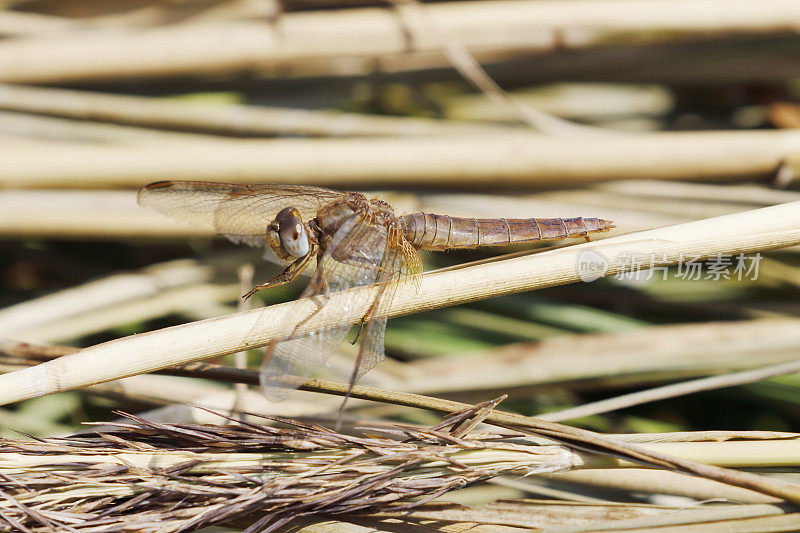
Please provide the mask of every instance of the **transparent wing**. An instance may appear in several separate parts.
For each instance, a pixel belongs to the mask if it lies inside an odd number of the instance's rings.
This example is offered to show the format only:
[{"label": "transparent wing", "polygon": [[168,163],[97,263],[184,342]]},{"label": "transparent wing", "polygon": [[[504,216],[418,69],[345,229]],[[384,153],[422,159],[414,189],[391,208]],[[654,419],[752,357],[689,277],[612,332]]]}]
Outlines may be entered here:
[{"label": "transparent wing", "polygon": [[400,235],[398,241],[387,247],[379,277],[376,281],[380,291],[372,307],[365,319],[362,332],[363,338],[351,381],[352,385],[385,357],[384,348],[385,333],[388,311],[400,282],[404,279],[409,279],[418,289],[422,268],[422,262],[417,251]]},{"label": "transparent wing", "polygon": [[[386,318],[377,316],[377,312],[394,293],[395,282],[407,269],[406,249],[402,246],[393,246],[389,227],[371,221],[363,213],[358,213],[343,223],[332,239],[327,250],[318,260],[318,267],[305,296],[316,296],[320,305],[325,303],[326,287],[329,292],[341,291],[358,286],[378,284],[380,292],[371,303],[356,299],[371,296],[351,295],[342,304],[343,313],[354,306],[362,307],[369,303],[370,307],[361,334],[362,343],[355,373],[360,377],[384,358],[384,342]],[[283,399],[290,390],[299,386],[320,367],[337,348],[354,325],[362,321],[360,316],[331,328],[270,346],[271,355],[262,364],[261,379],[265,394],[272,399]],[[309,317],[305,316],[291,316],[284,321],[286,330],[293,329]],[[285,375],[297,376],[288,383]],[[414,258],[418,259],[415,250],[409,246]]]},{"label": "transparent wing", "polygon": [[163,181],[147,185],[138,193],[138,204],[153,209],[178,221],[211,230],[236,242],[256,246],[266,246],[266,228],[280,210],[290,206],[298,209],[303,219],[307,221],[315,216],[319,208],[331,202],[344,197],[347,193],[312,186],[259,184],[247,185],[196,181]]}]

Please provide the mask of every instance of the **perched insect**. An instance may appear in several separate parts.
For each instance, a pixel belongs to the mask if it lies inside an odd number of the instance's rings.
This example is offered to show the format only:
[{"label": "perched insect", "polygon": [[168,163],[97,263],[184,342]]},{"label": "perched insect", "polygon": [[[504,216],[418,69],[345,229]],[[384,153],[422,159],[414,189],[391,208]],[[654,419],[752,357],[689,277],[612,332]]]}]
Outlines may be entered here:
[{"label": "perched insect", "polygon": [[[417,249],[432,250],[501,246],[517,243],[572,237],[588,238],[589,233],[606,231],[614,226],[609,221],[596,218],[508,219],[460,218],[421,212],[398,217],[388,203],[357,193],[336,191],[318,187],[294,185],[246,185],[193,181],[161,181],[146,186],[138,194],[139,203],[183,222],[210,229],[238,243],[270,248],[278,258],[289,263],[281,274],[245,294],[245,298],[256,292],[292,281],[316,258],[316,269],[302,297],[319,296],[323,306],[331,293],[358,286],[376,285],[379,289],[361,322],[361,342],[350,385],[384,358],[385,314],[399,281],[408,277],[414,282],[422,273],[422,264]],[[268,396],[279,397],[287,386],[286,374],[300,378],[290,382],[296,387],[311,375],[336,349],[353,325],[349,323],[270,345],[261,372],[261,382]],[[293,330],[309,316],[290,316],[285,319],[287,328]],[[361,302],[345,300],[344,307]]]}]

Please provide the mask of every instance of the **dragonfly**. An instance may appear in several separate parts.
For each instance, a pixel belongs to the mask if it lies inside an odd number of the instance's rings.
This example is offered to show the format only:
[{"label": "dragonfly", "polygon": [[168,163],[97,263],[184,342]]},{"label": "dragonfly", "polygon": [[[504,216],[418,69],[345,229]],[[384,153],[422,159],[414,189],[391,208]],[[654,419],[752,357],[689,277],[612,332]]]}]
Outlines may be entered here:
[{"label": "dragonfly", "polygon": [[[292,282],[315,262],[310,281],[301,295],[317,302],[317,310],[306,316],[286,315],[282,331],[292,332],[288,339],[268,345],[260,373],[261,386],[270,399],[282,399],[288,391],[301,385],[325,364],[354,327],[359,327],[356,337],[361,339],[350,380],[350,389],[367,372],[383,359],[387,310],[400,283],[406,280],[418,285],[423,268],[418,250],[438,251],[498,246],[568,238],[589,238],[589,234],[606,231],[614,227],[611,221],[598,218],[464,218],[424,212],[398,215],[387,202],[355,192],[343,192],[315,186],[262,184],[251,185],[198,181],[159,181],[143,187],[138,194],[138,203],[181,222],[211,230],[235,242],[270,250],[284,267],[281,273],[242,296],[248,298],[259,291]],[[368,308],[363,317],[323,330],[297,335],[298,328],[328,303],[331,294],[361,286],[376,286],[370,301],[360,301],[365,291],[351,291],[338,300],[345,315],[349,308]]]}]

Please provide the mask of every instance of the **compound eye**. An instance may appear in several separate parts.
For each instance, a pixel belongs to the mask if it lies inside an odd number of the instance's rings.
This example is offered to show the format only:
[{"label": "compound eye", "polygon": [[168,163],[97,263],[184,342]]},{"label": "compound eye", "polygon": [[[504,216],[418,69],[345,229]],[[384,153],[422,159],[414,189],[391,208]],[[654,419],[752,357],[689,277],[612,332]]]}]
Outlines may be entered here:
[{"label": "compound eye", "polygon": [[287,253],[294,257],[305,257],[309,252],[310,248],[309,237],[304,226],[297,210],[293,208],[288,208],[281,211],[276,218],[278,225],[278,234],[280,238],[280,242]]}]

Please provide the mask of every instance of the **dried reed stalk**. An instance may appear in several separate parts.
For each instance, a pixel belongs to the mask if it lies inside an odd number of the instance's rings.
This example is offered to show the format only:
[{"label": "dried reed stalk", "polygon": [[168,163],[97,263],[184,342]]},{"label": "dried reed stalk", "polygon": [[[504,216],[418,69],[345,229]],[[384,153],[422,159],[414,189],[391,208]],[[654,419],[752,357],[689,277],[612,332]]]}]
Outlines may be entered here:
[{"label": "dried reed stalk", "polygon": [[[455,508],[436,502],[407,511],[406,515],[389,511],[372,514],[376,517],[395,517],[400,520],[427,519],[440,526],[434,531],[467,531],[477,533],[519,533],[518,529],[503,529],[497,525],[512,525],[530,530],[556,533],[583,533],[587,531],[656,531],[660,528],[671,533],[678,531],[702,531],[706,533],[726,533],[732,531],[778,531],[797,521],[800,516],[782,509],[779,505],[762,504],[758,505],[718,505],[698,507],[682,505],[678,508],[663,505],[627,504],[604,502],[581,502],[527,499],[498,501],[476,509],[462,506]],[[388,530],[395,531],[399,530],[386,523],[386,529],[353,531],[353,533],[382,533]],[[327,533],[327,530],[304,530],[298,533]],[[383,525],[379,522],[374,526],[379,528]]]},{"label": "dried reed stalk", "polygon": [[[20,11],[12,10],[18,2],[9,2],[5,1],[0,4],[4,9],[0,14],[0,35],[8,37],[32,37],[41,35],[49,37],[58,32],[119,28],[129,29],[140,26],[167,24],[176,20],[190,20],[194,22],[209,20],[232,20],[251,19],[262,20],[277,13],[277,7],[269,0],[220,0],[209,4],[202,2],[160,3],[139,5],[122,2],[103,2],[102,7],[84,3],[76,9],[69,3],[60,2],[58,6],[52,9],[48,6],[47,13],[24,11],[25,7]],[[69,14],[79,15],[72,19]]]},{"label": "dried reed stalk", "polygon": [[[283,75],[288,67],[301,65],[307,73],[318,73],[346,58],[354,60],[362,70],[375,68],[374,61],[393,57],[410,58],[405,68],[417,68],[416,55],[433,55],[440,66],[446,63],[437,40],[416,20],[387,9],[367,8],[324,12],[288,13],[271,24],[255,21],[185,24],[114,34],[106,30],[67,32],[59,37],[44,39],[16,39],[0,43],[0,80],[12,82],[55,82],[72,80],[224,72],[280,67]],[[674,40],[687,34],[780,32],[800,25],[800,7],[792,0],[764,0],[756,4],[748,0],[583,0],[567,2],[531,0],[507,0],[491,2],[456,2],[430,5],[429,11],[436,24],[463,42],[480,60],[555,49],[582,48],[622,40],[633,43],[645,40]]]},{"label": "dried reed stalk", "polygon": [[615,181],[596,185],[592,188],[629,196],[664,199],[678,199],[711,202],[728,202],[749,205],[771,205],[800,200],[800,192],[789,190],[781,190],[759,184],[725,185],[661,181],[629,180],[625,181]]},{"label": "dried reed stalk", "polygon": [[4,9],[0,14],[0,34],[4,37],[16,37],[29,36],[37,34],[50,34],[57,32],[72,30],[76,29],[76,22],[70,19],[38,13],[22,12],[15,11],[8,9]]},{"label": "dried reed stalk", "polygon": [[327,111],[226,104],[214,104],[60,89],[0,85],[0,109],[46,114],[76,119],[97,120],[151,127],[197,130],[207,132],[254,136],[277,135],[364,136],[483,134],[504,132],[513,129],[508,127],[413,117],[396,117]]},{"label": "dried reed stalk", "polygon": [[570,483],[642,493],[678,495],[700,500],[721,499],[743,503],[778,503],[777,499],[751,491],[709,480],[670,471],[638,468],[612,468],[610,469],[586,469],[574,470],[545,477],[557,483]]},{"label": "dried reed stalk", "polygon": [[296,517],[374,510],[405,510],[452,490],[503,474],[528,474],[568,470],[577,458],[563,447],[516,444],[501,440],[495,435],[467,435],[468,431],[491,411],[492,403],[475,406],[428,430],[404,427],[365,429],[365,436],[349,436],[321,427],[288,420],[286,429],[235,422],[222,426],[158,424],[129,415],[130,424],[114,424],[118,430],[42,441],[0,441],[0,531],[22,530],[36,532],[59,530],[94,532],[101,531],[171,532],[192,530],[241,518],[256,520],[247,531],[272,531]]},{"label": "dried reed stalk", "polygon": [[[415,361],[405,364],[403,371],[404,382],[399,385],[405,390],[427,394],[514,388],[546,384],[584,382],[594,379],[608,380],[620,376],[628,378],[644,375],[649,379],[664,377],[668,379],[759,367],[770,364],[786,364],[796,360],[800,345],[800,318],[771,318],[765,319],[654,326],[613,333],[555,337],[532,343],[521,343],[495,348],[461,361],[457,365],[447,358]],[[569,364],[564,363],[564,354],[569,354]]]},{"label": "dried reed stalk", "polygon": [[0,184],[5,187],[79,187],[140,186],[159,176],[175,179],[211,179],[218,181],[336,184],[373,183],[379,176],[381,185],[425,183],[489,186],[552,183],[562,184],[619,179],[728,180],[754,176],[774,176],[789,157],[800,152],[800,131],[692,132],[602,136],[587,144],[526,133],[474,136],[424,137],[414,138],[234,140],[204,141],[195,147],[182,142],[167,146],[49,146],[47,158],[41,157],[42,148],[0,147],[0,160],[4,161]]},{"label": "dried reed stalk", "polygon": [[77,315],[46,323],[41,323],[33,327],[23,327],[3,333],[19,339],[38,342],[62,342],[109,330],[122,325],[146,321],[174,314],[184,315],[196,313],[205,305],[236,301],[241,295],[238,284],[190,283],[167,290],[143,299],[120,302],[104,308],[96,308]]},{"label": "dried reed stalk", "polygon": [[[663,116],[674,107],[674,97],[666,87],[655,85],[642,85],[611,83],[591,83],[567,82],[514,90],[509,93],[522,102],[546,113],[572,120],[578,119],[587,122],[626,120],[648,118]],[[461,94],[448,97],[445,101],[443,114],[450,119],[497,122],[507,122],[516,119],[508,111],[480,94]]]},{"label": "dried reed stalk", "polygon": [[143,144],[200,143],[210,140],[219,141],[218,137],[198,134],[158,130],[81,120],[81,121],[8,111],[0,111],[0,133],[12,138],[35,139],[42,143],[56,144],[67,143],[65,145],[86,143],[139,145]]},{"label": "dried reed stalk", "polygon": [[[616,467],[644,464],[699,476],[796,502],[800,501],[800,486],[692,461],[697,451],[670,447],[670,443],[700,443],[706,440],[718,441],[733,438],[748,438],[743,435],[734,436],[729,432],[705,432],[681,434],[622,435],[617,438],[611,438],[592,432],[507,412],[495,411],[484,415],[485,422],[519,431],[535,433],[553,441],[597,453],[606,454],[612,457],[582,456],[581,465],[586,466]],[[301,389],[431,410],[446,414],[469,411],[471,406],[457,402],[401,392],[394,392],[360,386],[351,388],[346,384],[339,384],[310,379]],[[797,464],[797,441],[787,446],[780,444],[765,455],[762,450],[751,450],[745,443],[736,443],[738,452],[718,454],[715,447],[713,456],[700,450],[703,459],[724,464],[751,465],[753,457],[775,457],[763,464],[770,466]],[[259,384],[258,371],[196,363],[166,372],[238,383]],[[757,432],[749,437],[762,440],[793,438],[794,434],[781,434],[766,432]],[[653,442],[651,450],[628,442]],[[665,455],[658,447],[663,447],[679,456]],[[540,444],[542,440],[534,438],[531,442]],[[740,451],[743,444],[746,455]]]},{"label": "dried reed stalk", "polygon": [[[88,393],[118,399],[123,399],[158,405],[168,405],[172,406],[186,402],[194,402],[210,408],[225,409],[224,401],[231,391],[225,384],[207,380],[149,374],[144,374],[95,385],[84,390]],[[0,373],[10,372],[78,350],[72,347],[51,345],[32,345],[0,338]],[[49,435],[67,434],[67,430],[58,432],[36,432],[37,436],[43,434]],[[23,430],[24,426],[16,426],[0,423],[0,427],[19,429]],[[268,414],[283,414],[272,412]],[[224,411],[230,412],[231,408]]]},{"label": "dried reed stalk", "polygon": [[795,359],[789,362],[775,365],[765,366],[750,370],[677,383],[639,391],[594,402],[559,411],[544,414],[539,417],[546,420],[563,421],[613,411],[645,403],[676,397],[682,397],[699,392],[748,384],[779,376],[800,372],[800,360]]},{"label": "dried reed stalk", "polygon": [[211,278],[213,268],[190,260],[176,260],[150,266],[134,273],[116,274],[72,288],[0,309],[0,336],[25,337],[19,333],[24,330],[30,330],[92,311],[97,311],[132,301],[152,297],[163,291],[206,282]]},{"label": "dried reed stalk", "polygon": [[[133,238],[146,239],[150,238],[208,236],[209,232],[201,228],[176,224],[165,218],[154,217],[136,205],[135,194],[129,191],[98,190],[94,191],[79,190],[9,191],[0,191],[0,234],[7,238],[39,237],[43,236],[62,239]],[[36,143],[41,153],[48,151],[53,144]]]}]

